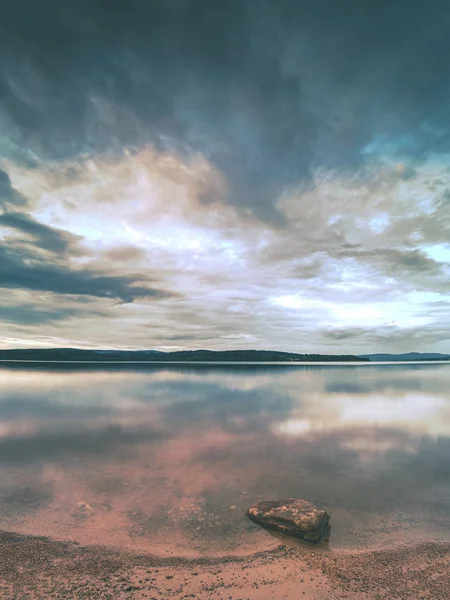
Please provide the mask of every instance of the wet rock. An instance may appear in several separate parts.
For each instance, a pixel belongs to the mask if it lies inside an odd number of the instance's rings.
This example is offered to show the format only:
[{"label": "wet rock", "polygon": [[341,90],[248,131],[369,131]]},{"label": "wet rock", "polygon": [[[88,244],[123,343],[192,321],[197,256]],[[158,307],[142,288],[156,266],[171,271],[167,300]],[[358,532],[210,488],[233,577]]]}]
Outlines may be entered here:
[{"label": "wet rock", "polygon": [[278,501],[265,501],[259,502],[248,509],[247,516],[253,521],[263,527],[313,543],[319,543],[329,532],[330,527],[329,524],[330,518],[326,511],[320,510],[310,503],[304,500],[290,498]]}]

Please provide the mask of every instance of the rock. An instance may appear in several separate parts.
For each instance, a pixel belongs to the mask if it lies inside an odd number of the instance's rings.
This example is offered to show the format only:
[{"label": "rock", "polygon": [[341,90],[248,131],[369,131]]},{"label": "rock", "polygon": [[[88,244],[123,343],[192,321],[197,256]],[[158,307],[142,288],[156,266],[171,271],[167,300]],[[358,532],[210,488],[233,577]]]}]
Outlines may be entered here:
[{"label": "rock", "polygon": [[269,529],[288,535],[297,537],[309,542],[318,543],[323,539],[324,535],[329,533],[330,526],[329,525],[330,518],[326,511],[320,510],[310,503],[304,500],[291,498],[278,501],[265,501],[259,502],[248,509],[247,516],[253,521],[263,527]]}]

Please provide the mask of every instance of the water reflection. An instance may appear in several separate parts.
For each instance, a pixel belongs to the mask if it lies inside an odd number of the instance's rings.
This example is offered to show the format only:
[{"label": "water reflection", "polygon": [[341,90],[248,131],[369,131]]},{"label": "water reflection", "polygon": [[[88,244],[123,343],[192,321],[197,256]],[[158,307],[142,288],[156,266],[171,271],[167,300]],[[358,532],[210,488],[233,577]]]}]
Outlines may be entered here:
[{"label": "water reflection", "polygon": [[365,546],[414,539],[450,539],[446,520],[450,504],[450,365],[412,365],[344,367],[220,367],[178,369],[174,367],[133,372],[109,370],[84,372],[0,370],[0,528],[72,539],[149,549],[154,552],[194,554],[244,551],[275,544],[274,539],[243,517],[248,506],[261,499],[295,496],[318,504],[332,514],[332,546]]}]

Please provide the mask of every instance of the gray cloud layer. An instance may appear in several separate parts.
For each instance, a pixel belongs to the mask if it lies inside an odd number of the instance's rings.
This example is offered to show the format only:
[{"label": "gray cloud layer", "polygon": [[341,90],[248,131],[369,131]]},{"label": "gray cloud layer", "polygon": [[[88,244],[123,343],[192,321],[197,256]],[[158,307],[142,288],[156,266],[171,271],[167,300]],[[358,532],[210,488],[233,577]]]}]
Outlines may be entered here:
[{"label": "gray cloud layer", "polygon": [[103,298],[114,298],[129,302],[138,297],[145,298],[160,298],[169,297],[173,294],[140,284],[131,276],[109,276],[90,270],[71,270],[64,266],[42,261],[37,263],[29,261],[30,255],[19,249],[0,245],[0,287],[7,288],[25,288],[31,290],[49,291],[60,294],[85,295]]},{"label": "gray cloud layer", "polygon": [[363,149],[378,138],[397,139],[397,152],[420,161],[429,151],[449,151],[448,59],[450,55],[450,12],[444,1],[370,0],[359,2],[324,0],[313,2],[254,0],[194,1],[166,0],[115,2],[103,0],[61,1],[44,0],[38,4],[30,1],[14,2],[3,10],[0,28],[0,107],[14,148],[23,147],[22,158],[31,161],[36,155],[54,158],[71,157],[81,152],[115,151],[152,142],[160,147],[202,151],[230,180],[229,201],[277,224],[284,220],[272,205],[280,190],[300,182],[310,184],[310,173],[318,167],[350,169],[363,163]]},{"label": "gray cloud layer", "polygon": [[40,248],[56,253],[64,253],[68,251],[71,242],[75,237],[67,232],[53,228],[38,222],[29,215],[25,213],[13,212],[5,212],[0,217],[0,225],[9,228],[28,234],[36,241]]},{"label": "gray cloud layer", "polygon": [[[78,269],[71,267],[64,259],[69,257],[75,250],[74,246],[79,237],[62,230],[55,229],[39,222],[26,213],[12,212],[4,212],[0,217],[0,226],[17,231],[21,234],[29,235],[32,241],[12,239],[0,244],[0,288],[19,288],[73,295],[120,299],[124,302],[131,302],[136,298],[167,298],[174,295],[170,292],[158,289],[148,285],[147,278],[139,275],[109,275],[91,268]],[[46,314],[38,309],[36,319]],[[25,321],[30,307],[24,306]],[[8,321],[14,313],[11,309],[6,316]],[[50,251],[49,255],[41,251]],[[54,317],[58,319],[58,310]],[[16,191],[11,188],[11,195]]]},{"label": "gray cloud layer", "polygon": [[0,293],[0,318],[9,324],[6,337],[16,339],[18,327],[40,321],[48,326],[44,340],[72,338],[78,335],[72,317],[87,316],[86,328],[78,334],[104,341],[102,319],[126,345],[281,346],[288,343],[293,351],[337,348],[345,343],[369,351],[389,343],[401,351],[410,344],[445,344],[450,326],[447,301],[450,273],[445,246],[450,238],[450,175],[445,154],[450,152],[450,77],[450,9],[440,0],[299,1],[295,0],[131,0],[125,4],[109,0],[18,0],[3,8],[0,23]]},{"label": "gray cloud layer", "polygon": [[0,208],[8,207],[8,205],[16,206],[20,206],[26,203],[26,201],[12,186],[9,175],[4,171],[0,168]]}]

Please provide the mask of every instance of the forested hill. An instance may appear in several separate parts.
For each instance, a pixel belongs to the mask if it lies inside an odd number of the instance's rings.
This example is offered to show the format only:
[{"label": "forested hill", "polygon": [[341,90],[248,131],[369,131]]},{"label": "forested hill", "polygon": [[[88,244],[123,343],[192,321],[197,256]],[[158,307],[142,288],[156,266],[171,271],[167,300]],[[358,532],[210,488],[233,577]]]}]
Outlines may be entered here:
[{"label": "forested hill", "polygon": [[0,360],[56,361],[90,361],[94,362],[107,361],[148,361],[171,362],[175,361],[192,362],[291,362],[301,361],[305,362],[368,361],[369,359],[351,355],[298,354],[286,352],[251,350],[238,350],[220,351],[200,350],[169,352],[162,352],[151,350],[129,351],[101,350],[91,350],[71,348],[52,348],[50,349],[20,349],[0,350]]}]

